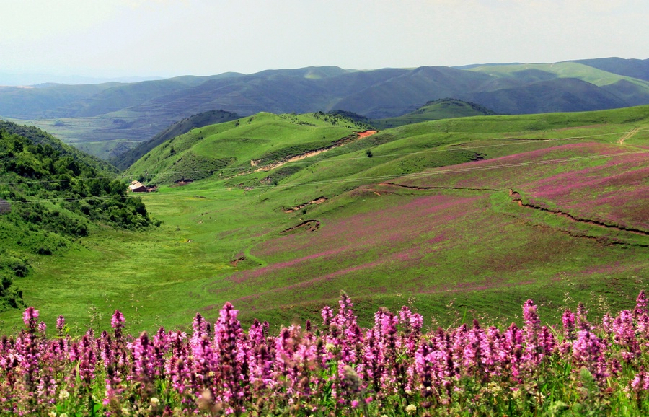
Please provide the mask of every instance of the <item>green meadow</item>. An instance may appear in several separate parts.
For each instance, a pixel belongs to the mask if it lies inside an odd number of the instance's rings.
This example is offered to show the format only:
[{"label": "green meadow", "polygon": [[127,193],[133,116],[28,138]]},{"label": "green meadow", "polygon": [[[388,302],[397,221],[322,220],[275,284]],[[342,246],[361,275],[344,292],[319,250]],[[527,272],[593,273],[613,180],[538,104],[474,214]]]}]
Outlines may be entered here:
[{"label": "green meadow", "polygon": [[[426,317],[426,325],[449,325],[472,317],[487,317],[500,324],[519,320],[520,305],[528,298],[536,300],[544,319],[557,322],[564,307],[575,308],[575,300],[586,301],[592,315],[629,307],[649,277],[649,226],[646,220],[649,185],[645,179],[594,190],[592,198],[632,187],[645,202],[615,213],[618,223],[636,215],[638,232],[605,228],[516,204],[508,190],[520,191],[525,201],[535,196],[542,184],[564,174],[578,183],[585,180],[584,170],[615,162],[612,150],[634,156],[625,172],[649,169],[649,106],[597,112],[514,116],[482,116],[423,122],[389,129],[361,139],[354,136],[365,127],[344,118],[317,114],[295,115],[262,114],[193,130],[153,149],[124,173],[124,180],[138,179],[159,184],[159,192],[141,195],[149,213],[163,224],[136,233],[97,226],[64,255],[30,257],[35,274],[18,281],[27,305],[35,306],[52,329],[57,315],[64,314],[72,332],[108,328],[113,310],[122,310],[131,332],[185,326],[197,311],[213,320],[225,301],[232,301],[246,324],[257,318],[275,323],[318,319],[321,306],[335,304],[342,289],[352,297],[360,322],[367,325],[379,306],[394,310],[407,303]],[[0,327],[4,333],[22,327],[19,311],[0,312]],[[554,206],[571,214],[571,201],[564,195]],[[595,152],[583,144],[606,146],[611,152]],[[316,151],[322,152],[290,163],[289,159]],[[178,179],[195,181],[183,186],[173,186]],[[309,221],[316,229],[293,227]],[[554,200],[539,195],[538,200],[551,205]],[[635,134],[618,143],[631,130]],[[590,214],[581,207],[580,217]],[[322,196],[327,201],[311,203]],[[304,206],[287,213],[287,208]]]}]

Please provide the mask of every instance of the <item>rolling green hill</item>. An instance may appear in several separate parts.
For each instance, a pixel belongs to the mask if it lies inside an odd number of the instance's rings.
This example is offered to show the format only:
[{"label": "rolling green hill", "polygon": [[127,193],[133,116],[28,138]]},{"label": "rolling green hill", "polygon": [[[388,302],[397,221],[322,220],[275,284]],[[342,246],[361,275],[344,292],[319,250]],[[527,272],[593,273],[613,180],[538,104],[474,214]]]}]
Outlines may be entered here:
[{"label": "rolling green hill", "polygon": [[[586,300],[592,318],[629,303],[646,284],[649,235],[646,213],[649,140],[649,106],[606,111],[512,116],[492,115],[415,123],[344,141],[320,153],[308,152],[352,133],[355,126],[323,114],[283,115],[263,114],[193,130],[155,148],[128,170],[133,177],[147,174],[171,181],[179,168],[204,177],[184,186],[161,186],[158,192],[143,196],[148,211],[165,222],[161,227],[137,234],[106,229],[82,238],[83,247],[34,266],[31,278],[17,279],[27,303],[37,307],[48,324],[62,313],[70,323],[107,329],[112,311],[119,308],[129,319],[130,331],[185,325],[197,310],[211,321],[225,301],[233,302],[242,320],[318,320],[320,306],[335,303],[342,288],[352,297],[361,323],[370,323],[378,306],[397,308],[405,303],[441,325],[461,322],[463,315],[492,318],[491,322],[515,322],[522,302],[531,297],[544,307],[544,318],[556,323],[565,307],[575,308],[572,300]],[[189,153],[213,165],[181,165]],[[5,330],[18,323],[17,318],[5,313],[0,315]],[[221,167],[214,166],[219,159],[229,164]]]},{"label": "rolling green hill", "polygon": [[72,146],[66,144],[55,138],[47,132],[33,126],[26,126],[2,120],[0,120],[0,131],[13,134],[27,138],[33,143],[37,145],[46,145],[52,148],[62,156],[68,156],[102,173],[116,173],[117,171],[114,166],[103,160],[85,153]]},{"label": "rolling green hill", "polygon": [[612,73],[649,81],[649,59],[642,60],[638,59],[608,58],[597,58],[574,61],[583,64],[605,71]]},{"label": "rolling green hill", "polygon": [[180,180],[195,180],[202,179],[215,175],[222,177],[233,178],[241,174],[256,172],[262,176],[264,167],[282,162],[307,152],[317,151],[334,145],[338,141],[364,129],[351,120],[341,116],[318,113],[304,115],[260,113],[246,118],[196,129],[167,141],[142,157],[127,170],[123,175],[155,183],[170,183]]},{"label": "rolling green hill", "polygon": [[[491,76],[521,79],[526,83],[532,81],[528,78],[531,71],[539,75],[543,73],[547,73],[559,78],[574,78],[582,80],[597,86],[612,84],[628,77],[596,68],[588,65],[576,62],[561,62],[557,63],[529,64],[517,64],[478,66],[470,70],[487,74]],[[638,84],[646,86],[649,84],[643,83]],[[537,81],[544,81],[542,78]]]},{"label": "rolling green hill", "polygon": [[536,82],[515,88],[504,88],[493,91],[472,93],[465,96],[469,100],[477,102],[501,114],[521,114],[520,109],[526,108],[526,112],[539,113],[552,113],[557,106],[568,112],[576,111],[606,109],[625,107],[626,102],[605,88],[600,88],[587,82],[574,78],[557,78],[552,80]]},{"label": "rolling green hill", "polygon": [[197,114],[184,119],[175,123],[146,142],[140,143],[137,147],[132,149],[112,160],[112,163],[118,168],[124,170],[126,169],[143,156],[157,146],[175,137],[188,132],[192,129],[225,122],[239,118],[237,114],[219,110],[214,110]]},{"label": "rolling green hill", "polygon": [[[592,61],[579,61],[548,64],[517,64],[478,66],[471,69],[497,78],[492,87],[484,91],[471,93],[462,97],[476,101],[501,113],[515,114],[526,113],[551,112],[558,107],[566,111],[594,110],[646,104],[649,99],[649,82],[641,78],[635,78],[615,72],[611,72],[588,65]],[[615,61],[607,60],[597,61],[603,69],[612,66]]]}]

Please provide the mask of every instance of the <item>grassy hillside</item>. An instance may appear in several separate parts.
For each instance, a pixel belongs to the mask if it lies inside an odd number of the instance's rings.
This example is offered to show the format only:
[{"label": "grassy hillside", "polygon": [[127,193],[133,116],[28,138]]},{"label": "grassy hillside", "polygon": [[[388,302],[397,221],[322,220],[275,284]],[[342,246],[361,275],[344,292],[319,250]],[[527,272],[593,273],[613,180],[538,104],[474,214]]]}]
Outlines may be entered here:
[{"label": "grassy hillside", "polygon": [[577,62],[583,64],[605,71],[612,73],[649,81],[649,59],[642,60],[638,59],[608,58],[595,58],[576,61]]},{"label": "grassy hillside", "polygon": [[[361,323],[369,323],[378,306],[398,308],[406,302],[425,316],[427,327],[432,316],[441,324],[458,323],[464,316],[491,317],[493,323],[517,320],[521,302],[531,297],[544,307],[544,319],[556,322],[565,307],[575,308],[573,300],[586,300],[592,316],[629,304],[646,284],[649,238],[645,203],[648,196],[649,106],[587,113],[473,117],[424,122],[386,130],[265,171],[251,172],[250,160],[278,161],[289,149],[306,151],[315,142],[332,139],[354,129],[326,122],[322,116],[264,114],[194,130],[154,150],[132,167],[132,175],[169,173],[179,160],[168,157],[172,145],[178,154],[192,150],[195,156],[217,159],[236,158],[228,168],[246,167],[249,173],[235,177],[213,175],[182,187],[161,187],[160,192],[144,196],[148,211],[165,223],[159,228],[136,234],[107,229],[82,239],[83,247],[34,266],[33,278],[19,279],[26,303],[37,307],[48,324],[63,313],[71,325],[107,328],[113,309],[120,308],[128,318],[132,330],[182,326],[198,311],[212,320],[225,301],[232,301],[246,324],[254,317],[275,321],[318,319],[320,306],[336,303],[341,288],[353,297]],[[3,330],[19,324],[14,316],[3,313]]]},{"label": "grassy hillside", "polygon": [[117,171],[114,166],[100,159],[87,154],[72,146],[66,144],[55,138],[47,132],[33,126],[29,126],[21,125],[7,121],[0,120],[0,131],[24,137],[30,140],[34,144],[39,145],[46,145],[52,148],[62,156],[68,156],[81,163],[89,166],[102,173],[116,173]]},{"label": "grassy hillside", "polygon": [[561,107],[562,111],[573,111],[603,109],[646,104],[649,97],[649,82],[642,76],[642,61],[634,64],[626,60],[602,59],[548,64],[515,64],[478,66],[470,69],[495,77],[490,86],[482,91],[470,93],[460,97],[476,101],[499,112],[512,114],[546,112],[552,112]]},{"label": "grassy hillside", "polygon": [[171,183],[178,180],[197,180],[216,175],[222,177],[231,178],[247,172],[262,175],[262,168],[271,164],[282,162],[292,157],[331,146],[336,142],[364,128],[345,117],[319,113],[303,115],[261,113],[254,116],[194,130],[164,143],[151,151],[134,164],[123,174],[128,177],[140,178],[146,181],[156,183]]},{"label": "grassy hillside", "polygon": [[[597,86],[602,86],[615,83],[621,80],[631,78],[619,74],[596,68],[592,66],[577,62],[560,62],[558,63],[524,64],[517,64],[478,66],[471,69],[473,71],[484,73],[497,77],[515,78],[521,78],[526,79],[530,72],[535,70],[538,75],[542,72],[548,73],[560,78],[574,78],[582,80]],[[640,82],[639,85],[647,86],[648,84]]]},{"label": "grassy hillside", "polygon": [[428,103],[413,112],[393,118],[380,119],[372,120],[370,123],[377,128],[382,129],[395,127],[432,120],[437,120],[451,118],[466,117],[482,115],[491,115],[496,114],[491,110],[475,103],[449,98],[445,98],[427,102]]},{"label": "grassy hillside", "polygon": [[122,170],[126,169],[143,156],[157,146],[175,137],[188,132],[192,129],[225,122],[239,118],[237,114],[228,112],[221,110],[212,110],[212,111],[196,114],[175,123],[149,140],[141,143],[136,147],[120,155],[116,158],[112,160],[115,166]]},{"label": "grassy hillside", "polygon": [[481,73],[461,70],[445,67],[421,67],[393,75],[388,79],[373,84],[357,92],[351,92],[337,102],[334,108],[346,110],[361,114],[374,119],[400,116],[408,112],[416,110],[421,104],[429,101],[446,97],[458,97],[469,91],[480,90],[482,85],[490,80],[490,76]]},{"label": "grassy hillside", "polygon": [[[558,107],[565,111],[577,111],[618,108],[626,106],[626,101],[620,98],[606,88],[600,88],[587,82],[574,78],[557,78],[551,80],[532,83],[514,88],[503,88],[495,91],[477,92],[463,96],[470,100],[475,101],[501,114],[542,113],[552,113]],[[637,91],[632,88],[633,94]]]}]

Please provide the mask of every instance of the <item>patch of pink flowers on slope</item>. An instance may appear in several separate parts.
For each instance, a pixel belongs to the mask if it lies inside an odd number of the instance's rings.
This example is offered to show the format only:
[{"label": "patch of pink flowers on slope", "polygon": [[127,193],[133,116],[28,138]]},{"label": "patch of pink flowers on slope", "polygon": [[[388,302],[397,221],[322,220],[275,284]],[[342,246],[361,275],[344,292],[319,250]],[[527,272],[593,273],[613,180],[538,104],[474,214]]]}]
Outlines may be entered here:
[{"label": "patch of pink flowers on slope", "polygon": [[[524,390],[550,365],[573,370],[578,380],[586,372],[600,390],[626,379],[627,389],[638,392],[649,389],[645,351],[649,343],[649,318],[645,293],[640,292],[634,310],[623,310],[616,317],[605,316],[601,325],[589,324],[586,310],[580,305],[577,312],[565,311],[562,318],[563,330],[559,332],[542,325],[535,304],[529,299],[523,305],[524,324],[520,329],[515,323],[505,329],[481,326],[478,321],[452,329],[424,333],[422,316],[406,307],[395,313],[382,308],[375,313],[373,327],[363,329],[358,325],[351,300],[343,293],[337,313],[328,306],[322,310],[323,325],[318,328],[308,321],[304,327],[296,324],[282,328],[276,336],[269,335],[269,324],[255,321],[246,332],[237,318],[239,312],[229,303],[225,304],[215,323],[210,323],[197,313],[191,334],[161,328],[151,336],[145,332],[137,336],[124,334],[125,318],[117,310],[112,319],[113,332],[97,336],[90,329],[78,340],[60,334],[50,339],[34,325],[39,313],[30,307],[24,313],[25,329],[14,337],[4,336],[0,343],[0,412],[13,415],[45,415],[58,406],[73,407],[72,402],[87,404],[107,415],[120,414],[124,403],[134,410],[161,415],[174,406],[176,415],[191,415],[203,412],[241,415],[247,411],[267,412],[271,410],[290,409],[297,403],[305,413],[324,411],[323,392],[342,410],[375,404],[376,410],[383,412],[382,406],[391,407],[390,398],[417,399],[422,407],[443,406],[455,392],[464,390],[469,382],[478,386],[498,386],[503,390]],[[101,382],[103,389],[99,392],[96,385]]]},{"label": "patch of pink flowers on slope", "polygon": [[407,263],[420,258],[424,253],[429,253],[456,232],[448,226],[456,218],[472,213],[480,197],[460,197],[439,195],[412,199],[404,204],[387,207],[381,210],[356,215],[344,220],[328,222],[315,233],[297,234],[267,241],[260,245],[259,252],[263,252],[265,247],[274,247],[282,245],[282,252],[289,254],[298,253],[303,255],[289,261],[279,262],[254,270],[237,272],[229,278],[238,283],[244,283],[264,288],[267,282],[282,282],[285,287],[302,286],[308,281],[319,282],[342,276],[360,269],[373,268],[390,262]]},{"label": "patch of pink flowers on slope", "polygon": [[639,228],[645,230],[649,230],[649,217],[647,213],[646,202],[649,197],[649,184],[645,181],[649,174],[649,158],[645,158],[640,162],[637,157],[632,161],[626,161],[613,157],[607,165],[559,174],[524,186],[531,203],[545,206],[549,203],[561,210],[580,217],[619,225],[625,227]]},{"label": "patch of pink flowers on slope", "polygon": [[612,154],[621,153],[625,151],[616,146],[594,143],[581,143],[556,146],[533,151],[509,155],[492,159],[488,159],[454,165],[450,167],[437,168],[426,171],[427,175],[420,175],[416,178],[404,177],[394,181],[403,184],[421,186],[448,186],[482,188],[506,188],[511,187],[512,183],[521,184],[536,180],[547,172],[553,172],[557,166],[550,161],[574,157],[586,157],[601,154]]},{"label": "patch of pink flowers on slope", "polygon": [[594,143],[583,143],[558,146],[487,160],[466,163],[447,168],[440,168],[429,171],[429,175],[412,179],[407,176],[394,182],[419,186],[437,186],[506,189],[513,188],[524,193],[531,203],[547,208],[555,208],[579,217],[649,231],[649,221],[645,202],[649,197],[649,185],[645,180],[649,174],[649,160],[647,153],[633,152],[615,145]]}]

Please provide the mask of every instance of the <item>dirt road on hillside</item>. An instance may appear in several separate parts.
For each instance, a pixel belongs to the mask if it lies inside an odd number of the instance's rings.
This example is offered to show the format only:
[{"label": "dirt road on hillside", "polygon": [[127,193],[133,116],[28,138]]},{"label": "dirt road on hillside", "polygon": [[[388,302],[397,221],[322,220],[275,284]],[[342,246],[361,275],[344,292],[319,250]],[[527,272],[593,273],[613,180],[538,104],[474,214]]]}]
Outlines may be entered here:
[{"label": "dirt road on hillside", "polygon": [[621,145],[624,144],[625,140],[629,139],[633,136],[640,131],[640,128],[635,128],[631,130],[618,139],[617,143]]}]

